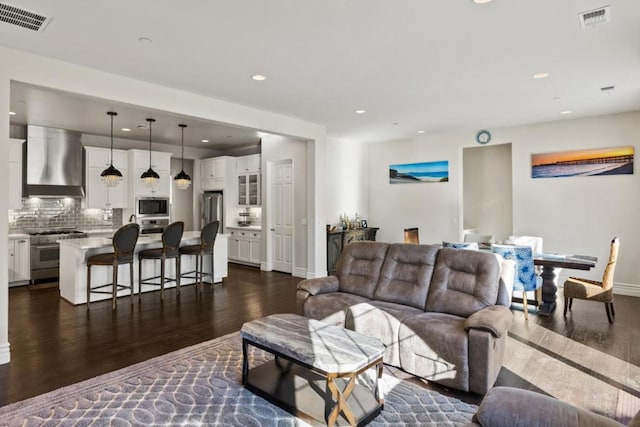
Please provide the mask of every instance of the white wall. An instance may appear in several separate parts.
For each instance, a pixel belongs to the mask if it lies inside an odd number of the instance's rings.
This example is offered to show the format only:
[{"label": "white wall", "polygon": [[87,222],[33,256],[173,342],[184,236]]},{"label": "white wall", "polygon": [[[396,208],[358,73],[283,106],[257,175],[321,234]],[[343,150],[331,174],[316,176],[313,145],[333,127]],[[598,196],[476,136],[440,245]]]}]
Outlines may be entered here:
[{"label": "white wall", "polygon": [[[326,242],[324,209],[322,205],[324,198],[324,187],[326,130],[323,126],[286,116],[214,99],[195,94],[108,73],[6,48],[0,47],[0,111],[6,112],[0,115],[0,134],[9,137],[10,84],[11,80],[149,108],[207,120],[211,120],[235,126],[247,127],[269,133],[293,136],[308,141],[307,163],[308,169],[307,182],[311,191],[307,192],[307,215],[309,222],[306,250],[307,258],[307,275],[320,276],[326,274]],[[0,211],[0,363],[9,362],[8,342],[7,230],[8,213],[6,208]],[[8,159],[4,156],[0,161],[0,177],[3,182],[7,180]],[[8,189],[0,185],[0,200],[8,199]]]},{"label": "white wall", "polygon": [[504,241],[512,232],[513,227],[512,214],[512,155],[511,144],[501,144],[497,145],[469,147],[463,149],[463,229],[475,229],[475,233],[480,234],[493,235],[496,241]]},{"label": "white wall", "polygon": [[307,276],[307,238],[308,216],[307,207],[308,181],[307,172],[309,168],[307,161],[307,142],[275,135],[269,135],[262,138],[261,166],[262,172],[262,186],[263,202],[262,206],[263,228],[263,253],[268,253],[267,246],[269,242],[269,229],[264,226],[270,222],[269,199],[265,196],[268,192],[266,176],[267,162],[292,159],[294,186],[293,193],[294,225],[293,255],[292,275],[303,278]]},{"label": "white wall", "polygon": [[[640,209],[640,175],[637,165],[635,175],[602,176],[546,179],[531,179],[530,154],[601,147],[634,146],[638,157],[640,127],[640,112],[554,122],[493,130],[492,144],[511,143],[513,162],[513,233],[544,236],[545,251],[572,254],[577,253],[595,255],[600,259],[596,268],[589,272],[565,270],[560,274],[560,283],[568,274],[601,280],[608,253],[610,240],[617,235],[622,240],[615,278],[615,292],[640,295],[640,270],[635,266],[640,254],[640,227],[637,220],[637,213]],[[418,140],[398,141],[370,145],[369,184],[370,218],[380,226],[379,240],[397,242],[402,240],[402,227],[419,226],[421,242],[434,242],[456,238],[460,233],[458,217],[461,210],[461,149],[474,145],[474,132],[458,132]],[[450,160],[450,183],[389,185],[387,176],[389,164],[437,160]]]},{"label": "white wall", "polygon": [[[327,224],[337,225],[341,214],[347,213],[352,219],[357,214],[368,220],[368,186],[367,177],[368,173],[367,164],[367,144],[329,138],[327,142],[327,154],[326,171],[327,187],[326,210]],[[369,226],[376,226],[374,222],[369,221]]]}]

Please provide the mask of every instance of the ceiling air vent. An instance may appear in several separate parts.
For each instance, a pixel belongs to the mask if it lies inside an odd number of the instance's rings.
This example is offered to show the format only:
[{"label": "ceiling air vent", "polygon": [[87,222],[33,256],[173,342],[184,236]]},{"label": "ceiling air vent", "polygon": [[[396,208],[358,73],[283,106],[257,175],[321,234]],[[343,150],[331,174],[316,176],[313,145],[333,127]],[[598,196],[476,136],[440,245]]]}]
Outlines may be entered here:
[{"label": "ceiling air vent", "polygon": [[5,3],[0,3],[0,22],[3,22],[14,25],[31,30],[41,32],[46,28],[51,19],[41,14],[30,11]]},{"label": "ceiling air vent", "polygon": [[610,22],[610,6],[607,5],[603,7],[589,11],[585,12],[579,14],[580,26],[584,29],[595,26],[599,24]]}]

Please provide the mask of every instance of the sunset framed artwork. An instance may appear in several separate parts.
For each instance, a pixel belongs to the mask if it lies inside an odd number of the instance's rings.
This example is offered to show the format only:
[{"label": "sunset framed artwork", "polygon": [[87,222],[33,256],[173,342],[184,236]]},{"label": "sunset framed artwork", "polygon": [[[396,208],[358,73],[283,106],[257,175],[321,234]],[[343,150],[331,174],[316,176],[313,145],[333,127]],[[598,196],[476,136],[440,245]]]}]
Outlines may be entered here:
[{"label": "sunset framed artwork", "polygon": [[434,162],[429,162],[389,165],[389,176],[390,184],[437,182],[448,182],[448,161],[438,161]]},{"label": "sunset framed artwork", "polygon": [[634,146],[593,149],[537,154],[532,154],[532,178],[551,178],[581,176],[624,175],[634,173]]}]

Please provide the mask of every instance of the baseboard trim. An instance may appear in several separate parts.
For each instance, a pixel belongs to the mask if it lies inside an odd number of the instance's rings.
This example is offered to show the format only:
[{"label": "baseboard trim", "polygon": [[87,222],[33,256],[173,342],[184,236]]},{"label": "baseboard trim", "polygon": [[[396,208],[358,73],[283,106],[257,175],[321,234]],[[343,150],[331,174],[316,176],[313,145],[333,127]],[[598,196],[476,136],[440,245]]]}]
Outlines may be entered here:
[{"label": "baseboard trim", "polygon": [[614,283],[613,292],[618,295],[624,295],[629,296],[640,297],[640,286],[635,284],[619,283]]},{"label": "baseboard trim", "polygon": [[325,277],[327,276],[327,272],[325,271],[317,272],[315,273],[306,271],[306,278],[309,279]]},{"label": "baseboard trim", "polygon": [[5,344],[0,344],[0,364],[6,364],[10,362],[10,344],[8,343],[3,343]]},{"label": "baseboard trim", "polygon": [[302,278],[307,278],[307,272],[306,268],[300,268],[298,267],[293,269],[292,276]]}]

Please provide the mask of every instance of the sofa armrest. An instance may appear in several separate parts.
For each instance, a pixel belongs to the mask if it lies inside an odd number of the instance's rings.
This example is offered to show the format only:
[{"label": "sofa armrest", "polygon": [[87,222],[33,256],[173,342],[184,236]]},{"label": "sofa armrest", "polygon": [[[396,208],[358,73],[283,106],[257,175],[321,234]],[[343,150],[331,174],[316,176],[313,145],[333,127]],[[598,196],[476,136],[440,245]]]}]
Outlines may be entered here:
[{"label": "sofa armrest", "polygon": [[339,289],[339,282],[337,276],[328,276],[326,277],[309,279],[299,282],[296,289],[306,291],[310,295],[317,295],[326,293],[337,292]]},{"label": "sofa armrest", "polygon": [[465,320],[464,327],[467,332],[471,329],[479,329],[489,332],[497,338],[500,338],[507,333],[508,330],[511,325],[513,316],[511,312],[507,307],[499,305],[493,305],[485,308],[474,313]]},{"label": "sofa armrest", "polygon": [[620,427],[620,424],[608,418],[571,405],[546,395],[526,390],[508,387],[495,387],[486,394],[472,420],[484,427],[530,427],[549,426],[582,427],[594,426],[609,427]]}]

